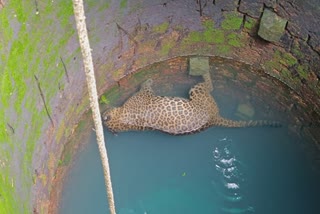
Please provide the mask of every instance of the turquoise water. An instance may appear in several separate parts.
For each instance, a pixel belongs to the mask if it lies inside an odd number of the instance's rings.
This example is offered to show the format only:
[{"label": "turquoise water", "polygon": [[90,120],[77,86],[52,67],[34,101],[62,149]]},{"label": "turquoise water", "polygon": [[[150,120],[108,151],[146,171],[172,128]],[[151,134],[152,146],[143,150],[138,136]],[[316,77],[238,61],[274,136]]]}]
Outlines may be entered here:
[{"label": "turquoise water", "polygon": [[[171,136],[155,131],[151,132],[133,132],[121,133],[117,136],[105,131],[117,211],[118,214],[170,214],[257,213],[261,214],[308,213],[319,213],[320,176],[312,167],[310,160],[302,148],[303,141],[288,134],[287,128],[246,128],[242,129],[212,128],[198,134],[185,136]],[[106,198],[102,170],[94,134],[93,132],[90,141],[77,156],[74,166],[70,172],[64,188],[60,211],[61,214],[78,213],[109,213]]]},{"label": "turquoise water", "polygon": [[[116,204],[117,214],[244,214],[248,213],[267,214],[320,214],[320,172],[310,151],[315,151],[308,139],[302,139],[293,131],[292,126],[297,119],[309,121],[300,115],[305,110],[297,105],[294,109],[289,106],[299,102],[290,96],[291,92],[273,80],[264,76],[260,77],[248,67],[230,60],[212,59],[210,69],[214,85],[213,93],[222,115],[228,118],[241,119],[237,114],[240,104],[246,104],[247,118],[279,120],[285,125],[280,128],[211,128],[200,133],[184,136],[172,136],[157,131],[120,133],[116,136],[105,130],[113,186]],[[84,147],[76,156],[63,188],[60,209],[61,214],[109,213],[101,165],[94,133],[93,131],[88,142],[84,142]],[[110,104],[117,107],[137,90],[142,81],[148,78],[153,78],[155,83],[154,89],[158,95],[187,96],[189,88],[201,80],[188,75],[188,60],[184,58],[175,63],[158,63],[136,77],[132,76],[122,83],[120,88],[111,91],[114,93],[119,91],[124,95]]]}]

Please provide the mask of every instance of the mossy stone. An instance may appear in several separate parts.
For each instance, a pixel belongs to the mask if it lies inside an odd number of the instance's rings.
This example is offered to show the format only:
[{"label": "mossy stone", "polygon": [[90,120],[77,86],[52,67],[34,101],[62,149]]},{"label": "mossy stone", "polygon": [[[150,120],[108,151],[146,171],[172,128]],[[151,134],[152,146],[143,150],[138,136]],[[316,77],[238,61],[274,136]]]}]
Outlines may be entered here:
[{"label": "mossy stone", "polygon": [[189,75],[196,76],[200,76],[208,72],[210,68],[209,65],[209,58],[207,57],[191,57],[189,63]]},{"label": "mossy stone", "polygon": [[255,111],[253,107],[251,106],[253,105],[247,104],[239,104],[237,108],[236,116],[237,116],[243,119],[249,119],[253,118],[253,117],[255,113]]},{"label": "mossy stone", "polygon": [[265,9],[262,16],[259,28],[258,35],[262,38],[268,41],[273,42],[279,42],[280,38],[281,38],[285,31],[285,27],[287,22],[287,20],[280,17],[275,13],[268,9]]},{"label": "mossy stone", "polygon": [[229,12],[224,14],[224,20],[223,20],[221,25],[222,29],[227,30],[239,30],[241,27],[243,20],[243,15],[236,12]]}]

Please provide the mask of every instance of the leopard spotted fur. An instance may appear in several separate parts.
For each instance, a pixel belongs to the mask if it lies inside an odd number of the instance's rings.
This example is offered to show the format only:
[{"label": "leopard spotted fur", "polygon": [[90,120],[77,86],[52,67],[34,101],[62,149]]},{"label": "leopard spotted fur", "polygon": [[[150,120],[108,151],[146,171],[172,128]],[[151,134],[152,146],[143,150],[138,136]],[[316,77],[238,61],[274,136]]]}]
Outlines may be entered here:
[{"label": "leopard spotted fur", "polygon": [[178,97],[173,97],[159,96],[155,95],[152,89],[152,80],[150,79],[143,83],[140,90],[126,101],[121,107],[114,108],[104,113],[103,116],[104,123],[112,133],[133,130],[159,130],[170,134],[177,135],[189,134],[197,132],[212,126],[237,127],[260,126],[278,126],[279,123],[271,121],[260,120],[252,121],[236,121],[227,119],[220,116],[218,107],[211,93],[213,89],[211,78],[209,73],[203,75],[204,81],[195,85],[189,92],[189,99]]}]

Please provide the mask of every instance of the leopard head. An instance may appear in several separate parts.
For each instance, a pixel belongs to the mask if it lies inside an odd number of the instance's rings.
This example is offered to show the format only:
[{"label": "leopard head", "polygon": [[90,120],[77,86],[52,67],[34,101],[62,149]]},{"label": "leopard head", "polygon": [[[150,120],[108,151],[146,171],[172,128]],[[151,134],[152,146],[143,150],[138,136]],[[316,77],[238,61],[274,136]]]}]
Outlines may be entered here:
[{"label": "leopard head", "polygon": [[102,117],[104,125],[108,127],[108,128],[111,132],[115,133],[127,130],[127,125],[121,121],[123,121],[122,107],[117,107],[119,108],[115,108],[105,111],[107,112],[104,112]]}]

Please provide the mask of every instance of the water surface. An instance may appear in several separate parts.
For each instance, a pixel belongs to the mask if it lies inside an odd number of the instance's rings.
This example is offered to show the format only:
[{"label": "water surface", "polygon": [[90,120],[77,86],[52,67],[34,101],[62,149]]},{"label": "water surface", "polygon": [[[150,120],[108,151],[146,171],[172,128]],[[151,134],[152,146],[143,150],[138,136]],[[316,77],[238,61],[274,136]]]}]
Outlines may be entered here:
[{"label": "water surface", "polygon": [[[183,213],[188,214],[201,213],[205,214],[224,213],[318,213],[319,191],[320,191],[319,174],[312,170],[310,163],[299,146],[300,141],[292,138],[287,134],[285,128],[254,128],[238,129],[212,128],[204,132],[194,135],[186,136],[171,136],[158,132],[136,132],[122,133],[117,136],[105,132],[109,154],[111,171],[117,209],[119,214],[140,213],[161,214],[166,213],[179,214]],[[90,142],[79,155],[75,165],[71,171],[64,190],[60,213],[108,213],[101,165],[95,139],[93,134]]]},{"label": "water surface", "polygon": [[[303,139],[289,128],[285,122],[283,127],[279,128],[260,127],[256,128],[211,128],[203,132],[192,135],[182,136],[171,136],[157,131],[120,133],[116,136],[105,130],[111,172],[117,212],[119,214],[218,214],[222,213],[295,214],[313,214],[319,213],[320,191],[320,175],[308,151],[312,150],[308,139]],[[241,69],[221,63],[223,69],[217,69],[218,64],[211,66],[215,89],[213,94],[217,101],[223,116],[234,119],[240,119],[236,112],[239,104],[249,104],[256,110],[253,119],[287,119],[291,114],[285,110],[281,112],[272,108],[273,104],[284,110],[284,105],[276,100],[280,97],[286,97],[286,93],[279,88],[269,91],[266,78],[262,82],[250,73],[241,73]],[[96,143],[94,132],[92,132],[89,142],[85,143],[85,147],[77,154],[64,186],[60,207],[60,214],[66,214],[109,213],[103,178],[102,168]],[[171,68],[163,75],[157,79],[160,83],[154,90],[162,95],[186,96],[190,86],[198,82],[199,78],[187,79],[187,72],[180,72],[181,67],[178,67],[183,85],[176,84],[175,78],[171,76]],[[136,91],[140,82],[135,82],[135,87],[130,89],[127,97]],[[149,78],[148,74],[144,73],[142,77]],[[181,70],[188,69],[184,64]]]}]

